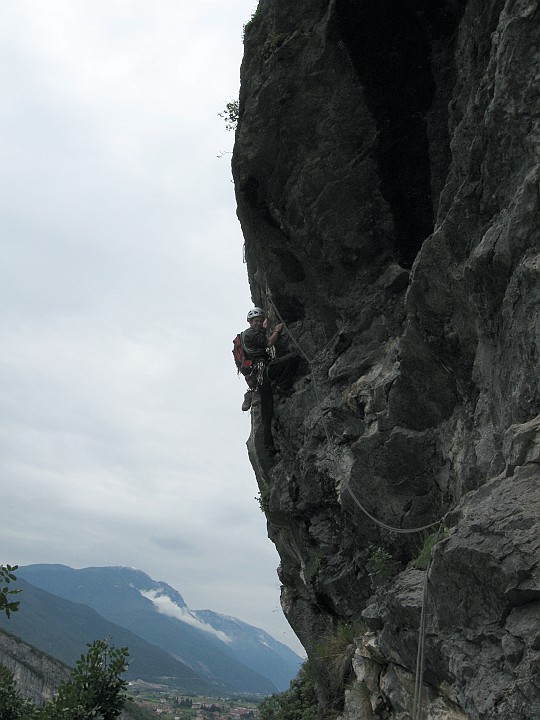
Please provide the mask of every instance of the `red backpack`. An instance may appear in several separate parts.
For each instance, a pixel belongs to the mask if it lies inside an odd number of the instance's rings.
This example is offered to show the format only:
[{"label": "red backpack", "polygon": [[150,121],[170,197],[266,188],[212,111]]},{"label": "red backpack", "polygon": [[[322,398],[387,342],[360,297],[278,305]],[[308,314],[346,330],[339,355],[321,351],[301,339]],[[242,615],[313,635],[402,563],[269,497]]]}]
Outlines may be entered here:
[{"label": "red backpack", "polygon": [[233,349],[232,351],[236,367],[238,372],[245,376],[247,376],[251,374],[253,367],[253,362],[246,354],[242,339],[243,333],[238,333],[233,342]]}]

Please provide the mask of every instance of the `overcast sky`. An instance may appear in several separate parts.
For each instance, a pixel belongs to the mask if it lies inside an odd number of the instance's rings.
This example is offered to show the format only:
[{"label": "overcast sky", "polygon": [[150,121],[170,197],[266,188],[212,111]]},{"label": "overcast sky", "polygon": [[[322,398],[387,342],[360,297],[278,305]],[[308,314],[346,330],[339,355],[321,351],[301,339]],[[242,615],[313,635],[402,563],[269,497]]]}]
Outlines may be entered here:
[{"label": "overcast sky", "polygon": [[245,447],[251,419],[240,410],[245,384],[237,378],[231,354],[233,336],[243,328],[250,301],[230,169],[233,136],[218,113],[238,95],[243,26],[257,6],[253,0],[0,0],[0,197],[2,261],[0,265],[1,430],[0,441],[2,496],[0,561],[12,563],[61,563],[76,567],[126,564],[177,587],[192,609],[210,608],[264,628],[278,639],[300,649],[279,608],[278,556],[266,533],[266,522],[255,499],[257,488]]}]

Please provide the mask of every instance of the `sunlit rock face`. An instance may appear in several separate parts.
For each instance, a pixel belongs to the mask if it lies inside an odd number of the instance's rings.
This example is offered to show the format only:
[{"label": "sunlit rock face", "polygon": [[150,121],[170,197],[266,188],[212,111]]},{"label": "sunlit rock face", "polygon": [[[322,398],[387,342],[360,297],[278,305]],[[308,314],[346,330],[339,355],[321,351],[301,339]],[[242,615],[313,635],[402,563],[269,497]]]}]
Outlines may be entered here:
[{"label": "sunlit rock face", "polygon": [[[272,322],[286,321],[286,342],[308,359],[290,397],[276,397],[274,435],[279,454],[269,458],[262,449],[259,410],[256,405],[248,447],[267,515],[269,534],[281,555],[282,607],[316,667],[322,718],[336,710],[345,718],[406,718],[412,710],[424,572],[411,564],[423,542],[423,533],[397,534],[377,524],[364,511],[392,528],[418,528],[443,520],[448,532],[435,549],[428,582],[423,700],[430,718],[540,718],[540,318],[540,8],[537,0],[263,0],[246,30],[233,172],[253,302],[267,306]],[[361,693],[338,691],[320,669],[319,648],[343,624],[361,621],[368,628],[342,681],[362,686]],[[379,549],[392,558],[392,579],[373,564]]]}]

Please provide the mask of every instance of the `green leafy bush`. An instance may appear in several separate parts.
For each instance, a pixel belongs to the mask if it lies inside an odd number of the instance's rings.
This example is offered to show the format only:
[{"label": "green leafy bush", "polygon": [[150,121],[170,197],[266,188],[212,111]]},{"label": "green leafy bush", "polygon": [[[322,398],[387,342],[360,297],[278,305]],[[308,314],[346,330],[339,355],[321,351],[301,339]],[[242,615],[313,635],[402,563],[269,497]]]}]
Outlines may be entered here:
[{"label": "green leafy bush", "polygon": [[317,645],[316,650],[317,656],[326,660],[338,660],[352,643],[360,636],[364,635],[366,631],[366,626],[360,622],[353,623],[343,623],[338,626],[336,633]]},{"label": "green leafy bush", "polygon": [[259,504],[261,511],[265,514],[269,513],[270,501],[270,487],[262,487],[259,492],[259,493],[255,498]]},{"label": "green leafy bush", "polygon": [[417,558],[413,562],[418,569],[427,570],[430,562],[433,549],[436,544],[446,537],[448,533],[448,529],[444,527],[432,534],[428,534],[424,537],[422,546],[419,551]]},{"label": "green leafy bush", "polygon": [[127,682],[119,677],[127,668],[128,648],[116,648],[110,645],[107,640],[99,640],[88,645],[89,649],[77,662],[70,679],[59,686],[57,693],[51,701],[42,706],[37,706],[22,697],[16,686],[13,673],[4,666],[0,666],[0,719],[6,720],[114,720],[120,713],[126,700],[125,691]]},{"label": "green leafy bush", "polygon": [[318,703],[313,680],[307,668],[307,663],[304,663],[295,679],[291,680],[290,689],[280,694],[273,695],[263,700],[259,706],[259,720],[316,720]]},{"label": "green leafy bush", "polygon": [[227,103],[224,111],[218,114],[218,116],[224,118],[227,130],[236,130],[239,118],[239,100],[234,100]]},{"label": "green leafy bush", "polygon": [[21,589],[12,589],[8,587],[11,582],[16,580],[14,572],[18,567],[17,565],[11,566],[9,564],[5,565],[1,564],[0,567],[0,581],[5,584],[0,590],[0,612],[4,612],[9,619],[11,612],[16,612],[19,608],[20,601],[11,601],[8,596],[21,592]]},{"label": "green leafy bush", "polygon": [[261,18],[260,5],[260,3],[252,14],[250,20],[245,23],[243,27],[243,39],[247,33],[259,25]]},{"label": "green leafy bush", "polygon": [[372,575],[379,576],[388,579],[393,577],[398,573],[401,568],[400,563],[394,559],[390,553],[385,549],[381,547],[377,547],[370,556],[369,561],[369,568]]},{"label": "green leafy bush", "polygon": [[38,717],[36,713],[37,709],[31,702],[23,698],[17,687],[13,674],[9,669],[0,664],[0,717],[3,720],[31,720]]},{"label": "green leafy bush", "polygon": [[[125,689],[128,683],[120,677],[127,669],[128,648],[124,647],[119,649],[109,644],[107,639],[90,642],[87,653],[78,660],[69,680],[60,685],[54,698],[48,703],[42,706],[36,706],[30,701],[23,698],[16,685],[13,673],[6,666],[0,665],[0,720],[113,720],[120,714],[126,700]],[[0,581],[7,583],[0,589],[0,611],[9,617],[10,613],[18,610],[19,602],[10,601],[8,596],[21,591],[8,588],[9,583],[16,580],[14,572],[19,566],[0,565]]]}]

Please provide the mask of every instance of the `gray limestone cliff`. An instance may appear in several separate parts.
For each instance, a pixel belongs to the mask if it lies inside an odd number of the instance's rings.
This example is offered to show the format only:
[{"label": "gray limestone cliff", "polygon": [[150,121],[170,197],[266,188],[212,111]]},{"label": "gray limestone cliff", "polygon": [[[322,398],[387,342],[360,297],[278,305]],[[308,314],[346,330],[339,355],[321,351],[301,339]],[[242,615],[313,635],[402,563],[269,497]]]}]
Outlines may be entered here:
[{"label": "gray limestone cliff", "polygon": [[[315,668],[321,717],[405,719],[413,716],[418,638],[423,638],[422,711],[416,717],[464,719],[540,718],[540,8],[536,0],[263,0],[246,28],[233,173],[253,302],[267,306],[272,322],[286,321],[285,345],[302,351],[304,366],[290,397],[276,396],[274,435],[279,454],[269,458],[262,449],[259,410],[255,405],[248,448],[268,520],[269,535],[281,556],[282,606]],[[414,562],[427,535],[441,528],[427,575],[424,633],[419,634],[425,573]],[[358,637],[343,653],[339,670],[320,653],[345,626],[356,627]],[[428,527],[425,531],[407,533],[390,530]]]},{"label": "gray limestone cliff", "polygon": [[[9,669],[14,677],[18,690],[23,698],[30,700],[38,706],[45,704],[53,698],[60,684],[67,682],[71,679],[71,671],[69,667],[59,660],[41,651],[11,634],[0,630],[0,664]],[[131,712],[129,702],[127,706],[120,714],[118,720],[130,720],[141,715]],[[1,715],[0,720],[5,720]]]},{"label": "gray limestone cliff", "polygon": [[69,668],[61,662],[45,654],[16,637],[0,630],[0,664],[8,668],[13,674],[22,695],[37,704],[41,704],[50,700],[53,696],[59,684],[68,680],[70,676]]}]

